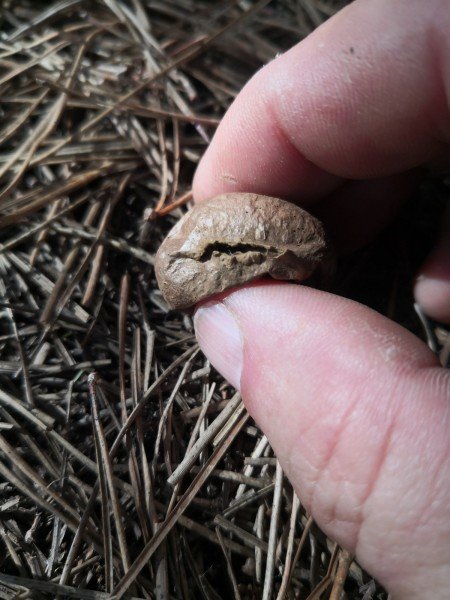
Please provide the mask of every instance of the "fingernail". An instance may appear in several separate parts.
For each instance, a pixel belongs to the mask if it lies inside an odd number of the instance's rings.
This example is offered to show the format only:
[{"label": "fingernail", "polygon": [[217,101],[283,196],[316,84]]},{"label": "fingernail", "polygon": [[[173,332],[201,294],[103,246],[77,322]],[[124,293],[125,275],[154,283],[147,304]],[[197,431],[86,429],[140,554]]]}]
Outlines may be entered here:
[{"label": "fingernail", "polygon": [[241,376],[243,356],[243,347],[241,331],[234,317],[222,302],[215,303],[206,304],[197,309],[194,316],[194,325],[198,342],[202,350],[212,364],[235,388],[239,390]]}]

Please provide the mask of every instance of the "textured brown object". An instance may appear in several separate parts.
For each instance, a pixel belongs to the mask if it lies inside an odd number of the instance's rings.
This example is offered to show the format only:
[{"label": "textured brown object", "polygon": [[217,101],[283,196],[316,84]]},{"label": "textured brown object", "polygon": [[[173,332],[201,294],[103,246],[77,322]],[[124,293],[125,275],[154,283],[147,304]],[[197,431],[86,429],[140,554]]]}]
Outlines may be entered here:
[{"label": "textured brown object", "polygon": [[309,278],[313,273],[319,275],[318,284],[328,279],[333,269],[334,257],[320,221],[299,207],[283,200],[250,193],[230,193],[198,204],[184,216],[171,230],[157,252],[155,267],[158,284],[165,299],[171,308],[185,309],[212,295],[263,276],[268,275],[275,279],[301,281]]}]

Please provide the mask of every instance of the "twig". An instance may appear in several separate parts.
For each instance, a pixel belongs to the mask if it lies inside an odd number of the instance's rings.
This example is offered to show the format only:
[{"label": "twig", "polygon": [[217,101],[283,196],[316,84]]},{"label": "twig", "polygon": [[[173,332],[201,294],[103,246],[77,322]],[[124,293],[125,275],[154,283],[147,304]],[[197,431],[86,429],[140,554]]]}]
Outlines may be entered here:
[{"label": "twig", "polygon": [[194,479],[191,484],[172,511],[165,520],[156,534],[144,548],[125,576],[121,580],[113,591],[113,595],[118,599],[122,598],[124,594],[160,544],[165,538],[176,523],[178,518],[186,509],[192,498],[207,479],[232,442],[247,420],[249,415],[244,414],[231,431],[221,446],[218,446],[205,464],[202,470]]},{"label": "twig", "polygon": [[270,524],[268,548],[265,577],[262,598],[264,600],[270,600],[272,593],[275,566],[275,555],[277,540],[279,515],[280,515],[282,492],[283,472],[280,464],[277,461],[275,480],[274,496],[272,508],[272,512]]},{"label": "twig", "polygon": [[205,446],[213,439],[235,411],[236,411],[241,403],[240,395],[237,392],[228,403],[226,407],[207,429],[199,437],[189,452],[168,479],[169,485],[174,486],[189,470]]}]

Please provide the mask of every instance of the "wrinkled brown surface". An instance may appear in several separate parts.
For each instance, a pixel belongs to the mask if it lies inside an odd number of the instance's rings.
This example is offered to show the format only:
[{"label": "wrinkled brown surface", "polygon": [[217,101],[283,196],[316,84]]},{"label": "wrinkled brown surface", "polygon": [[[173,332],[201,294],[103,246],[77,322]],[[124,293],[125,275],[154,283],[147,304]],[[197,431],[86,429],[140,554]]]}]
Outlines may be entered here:
[{"label": "wrinkled brown surface", "polygon": [[294,204],[275,198],[247,193],[233,193],[219,196],[209,201],[198,204],[183,217],[171,230],[157,252],[155,268],[159,287],[170,308],[185,309],[214,294],[266,275],[276,279],[302,281],[308,278],[314,273],[319,275],[318,282],[328,277],[333,268],[333,254],[320,221]]}]

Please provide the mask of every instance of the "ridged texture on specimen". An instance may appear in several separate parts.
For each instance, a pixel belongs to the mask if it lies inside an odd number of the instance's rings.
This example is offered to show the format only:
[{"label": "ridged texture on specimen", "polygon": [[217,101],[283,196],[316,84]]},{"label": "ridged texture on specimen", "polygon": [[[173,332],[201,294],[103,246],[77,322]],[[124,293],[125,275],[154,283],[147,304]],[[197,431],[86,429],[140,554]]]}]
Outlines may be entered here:
[{"label": "ridged texture on specimen", "polygon": [[334,256],[320,221],[294,204],[275,198],[249,193],[233,193],[221,195],[207,202],[199,203],[182,218],[169,233],[157,252],[155,268],[159,287],[170,308],[185,309],[212,295],[267,275],[275,279],[301,281],[309,278],[313,273],[318,284],[328,279],[333,269]]}]

